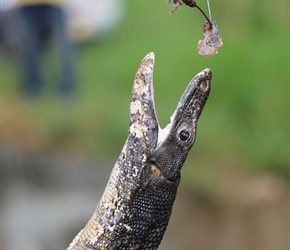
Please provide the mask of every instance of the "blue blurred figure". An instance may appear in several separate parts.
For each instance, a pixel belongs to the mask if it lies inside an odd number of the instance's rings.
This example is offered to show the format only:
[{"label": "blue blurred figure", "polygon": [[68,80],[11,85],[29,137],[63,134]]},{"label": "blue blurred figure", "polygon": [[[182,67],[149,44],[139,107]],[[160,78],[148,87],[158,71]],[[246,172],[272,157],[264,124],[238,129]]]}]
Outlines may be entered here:
[{"label": "blue blurred figure", "polygon": [[60,64],[60,93],[65,96],[70,96],[74,90],[74,78],[72,49],[72,45],[68,36],[66,28],[66,20],[64,10],[62,9],[60,1],[54,0],[19,0],[18,3],[20,12],[23,22],[23,55],[22,59],[24,74],[24,81],[23,90],[26,95],[30,96],[34,96],[40,93],[43,86],[43,82],[41,70],[41,54],[44,44],[49,41],[52,36],[55,41]]}]

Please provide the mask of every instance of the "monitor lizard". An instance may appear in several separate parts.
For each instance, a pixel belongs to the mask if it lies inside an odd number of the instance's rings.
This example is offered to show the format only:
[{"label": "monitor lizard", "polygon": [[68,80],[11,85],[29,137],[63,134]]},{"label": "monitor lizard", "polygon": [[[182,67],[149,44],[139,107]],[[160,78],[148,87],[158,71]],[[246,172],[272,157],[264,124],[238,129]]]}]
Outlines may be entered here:
[{"label": "monitor lizard", "polygon": [[150,52],[143,58],[135,76],[130,103],[130,121],[127,140],[114,167],[102,197],[91,219],[75,238],[66,250],[120,250],[157,249],[162,239],[168,224],[180,179],[180,171],[195,140],[197,123],[210,92],[210,85],[212,74],[210,69],[203,70],[191,80],[181,98],[171,118],[171,122],[164,129],[160,128],[155,111],[153,81],[153,69],[155,60],[154,53]]}]

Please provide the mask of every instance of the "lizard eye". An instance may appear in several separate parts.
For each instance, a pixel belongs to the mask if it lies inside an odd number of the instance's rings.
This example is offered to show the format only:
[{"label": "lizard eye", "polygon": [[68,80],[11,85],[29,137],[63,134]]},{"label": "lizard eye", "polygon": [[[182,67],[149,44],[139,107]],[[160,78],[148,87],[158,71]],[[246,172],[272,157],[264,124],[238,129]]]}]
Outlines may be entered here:
[{"label": "lizard eye", "polygon": [[179,134],[179,136],[180,140],[185,141],[188,139],[190,135],[188,131],[182,130]]}]

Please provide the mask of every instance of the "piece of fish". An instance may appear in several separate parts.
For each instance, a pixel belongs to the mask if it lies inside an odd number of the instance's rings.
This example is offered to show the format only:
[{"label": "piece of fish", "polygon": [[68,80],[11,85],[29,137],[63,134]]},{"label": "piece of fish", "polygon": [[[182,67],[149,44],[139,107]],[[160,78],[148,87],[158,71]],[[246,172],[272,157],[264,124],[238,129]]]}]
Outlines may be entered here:
[{"label": "piece of fish", "polygon": [[211,56],[217,53],[218,53],[218,48],[222,46],[223,44],[222,38],[219,32],[218,27],[215,21],[211,20],[209,21],[211,22],[206,21],[204,25],[204,40],[200,40],[198,43],[197,50],[200,56]]}]

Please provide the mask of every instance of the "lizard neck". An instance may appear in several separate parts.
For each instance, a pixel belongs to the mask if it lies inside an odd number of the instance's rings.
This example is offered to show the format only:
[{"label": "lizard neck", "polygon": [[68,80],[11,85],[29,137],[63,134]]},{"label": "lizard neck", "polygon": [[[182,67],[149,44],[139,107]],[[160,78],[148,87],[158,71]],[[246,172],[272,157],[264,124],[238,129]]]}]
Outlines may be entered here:
[{"label": "lizard neck", "polygon": [[153,176],[146,168],[146,164],[142,166],[135,166],[131,161],[127,161],[125,152],[123,151],[120,156],[113,169],[108,183],[103,195],[93,215],[85,227],[77,237],[79,238],[74,241],[75,246],[67,250],[78,250],[78,246],[87,247],[83,249],[157,249],[162,239],[167,227],[172,210],[173,203],[175,199],[177,188],[179,181],[171,182],[159,176]]}]

